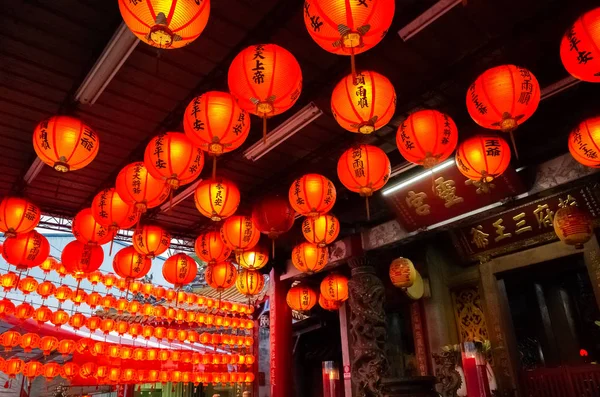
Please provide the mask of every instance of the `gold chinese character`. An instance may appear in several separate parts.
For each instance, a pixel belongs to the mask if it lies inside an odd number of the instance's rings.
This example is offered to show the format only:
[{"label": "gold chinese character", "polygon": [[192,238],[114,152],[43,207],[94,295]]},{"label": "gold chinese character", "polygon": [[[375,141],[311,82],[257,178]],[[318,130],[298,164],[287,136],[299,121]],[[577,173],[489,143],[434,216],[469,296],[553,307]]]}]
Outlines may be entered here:
[{"label": "gold chinese character", "polygon": [[503,221],[502,217],[495,222],[494,221],[493,225],[496,229],[497,238],[496,236],[494,241],[498,242],[506,238],[512,237],[512,233],[504,233],[505,227],[501,225]]},{"label": "gold chinese character", "polygon": [[476,228],[472,228],[471,230],[472,240],[471,242],[481,249],[487,247],[489,242],[488,240],[489,234],[485,233],[481,230],[484,228],[480,225],[479,224]]},{"label": "gold chinese character", "polygon": [[422,216],[430,214],[430,206],[424,202],[427,197],[427,194],[423,192],[417,193],[413,191],[409,191],[406,200],[407,205],[411,208],[415,208],[416,214]]},{"label": "gold chinese character", "polygon": [[559,198],[559,202],[558,206],[559,208],[563,208],[569,206],[577,206],[577,203],[575,199],[570,195],[569,194],[565,200],[564,200],[561,198]]},{"label": "gold chinese character", "polygon": [[437,195],[445,201],[445,207],[449,208],[455,204],[464,202],[463,198],[456,195],[456,189],[454,180],[449,180],[445,181],[443,177],[438,177],[440,178],[435,179],[435,188]]},{"label": "gold chinese character", "polygon": [[514,232],[518,235],[524,232],[528,231],[532,231],[532,227],[530,226],[526,226],[526,220],[523,218],[527,215],[523,212],[519,214],[514,216],[513,219],[516,223],[517,230]]},{"label": "gold chinese character", "polygon": [[539,228],[546,227],[553,227],[553,219],[554,211],[549,210],[548,204],[540,205],[538,204],[537,208],[533,212],[537,219]]}]

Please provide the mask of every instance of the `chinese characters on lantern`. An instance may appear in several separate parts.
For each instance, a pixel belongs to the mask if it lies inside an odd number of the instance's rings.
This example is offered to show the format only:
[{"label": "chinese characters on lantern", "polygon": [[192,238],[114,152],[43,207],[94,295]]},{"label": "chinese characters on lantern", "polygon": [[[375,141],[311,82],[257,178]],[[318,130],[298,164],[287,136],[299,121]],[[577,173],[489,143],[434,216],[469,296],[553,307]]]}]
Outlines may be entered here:
[{"label": "chinese characters on lantern", "polygon": [[264,62],[260,61],[265,59],[264,54],[263,56],[264,46],[262,45],[255,46],[255,50],[253,58],[256,62],[255,67],[251,69],[254,73],[252,78],[255,84],[262,84],[266,81],[264,79],[265,77],[263,72],[265,68],[263,63]]},{"label": "chinese characters on lantern", "polygon": [[579,64],[587,64],[590,60],[594,59],[591,52],[586,49],[580,48],[581,40],[577,36],[574,28],[572,26],[566,33],[567,40],[569,41],[569,51],[573,51],[577,52],[577,60]]}]

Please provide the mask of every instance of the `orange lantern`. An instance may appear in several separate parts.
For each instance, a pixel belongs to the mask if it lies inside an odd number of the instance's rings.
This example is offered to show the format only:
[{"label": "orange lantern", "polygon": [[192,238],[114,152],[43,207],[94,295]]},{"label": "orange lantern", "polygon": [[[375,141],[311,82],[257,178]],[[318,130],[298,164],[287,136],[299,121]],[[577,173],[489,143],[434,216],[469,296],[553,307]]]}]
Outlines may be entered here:
[{"label": "orange lantern", "polygon": [[51,318],[53,313],[52,312],[47,306],[42,305],[33,312],[32,319],[34,320],[40,325],[50,321]]},{"label": "orange lantern", "polygon": [[24,320],[28,319],[32,317],[35,311],[35,309],[28,303],[24,302],[17,306],[15,308],[14,316],[20,320]]},{"label": "orange lantern", "polygon": [[102,321],[101,317],[93,316],[89,317],[86,321],[86,327],[92,332],[100,328]]},{"label": "orange lantern", "polygon": [[5,292],[9,291],[16,287],[19,281],[19,276],[16,274],[12,272],[7,272],[9,273],[3,274],[0,278],[0,282]]},{"label": "orange lantern", "polygon": [[159,319],[165,317],[166,310],[164,306],[154,306],[153,311],[153,315]]},{"label": "orange lantern", "polygon": [[428,169],[433,167],[444,161],[452,154],[456,147],[458,140],[458,130],[455,123],[452,118],[445,114],[436,110],[420,110],[409,115],[407,119],[402,122],[397,131],[396,138],[396,144],[402,156],[409,162],[420,165]]},{"label": "orange lantern", "polygon": [[71,299],[75,306],[80,306],[81,303],[86,302],[87,298],[87,294],[84,290],[80,289],[77,289],[74,293]]},{"label": "orange lantern", "polygon": [[87,280],[94,286],[96,285],[103,280],[103,276],[101,272],[99,271],[95,271],[86,275]]},{"label": "orange lantern", "polygon": [[33,141],[35,152],[42,161],[60,172],[74,171],[83,168],[92,162],[98,153],[99,147],[99,136],[87,125],[77,118],[66,116],[54,116],[40,122],[35,129],[33,135]]},{"label": "orange lantern", "polygon": [[509,165],[511,157],[510,149],[505,140],[495,135],[479,135],[470,138],[459,145],[456,154],[456,161],[457,167],[462,174],[471,180],[475,181],[474,185],[478,187],[478,192],[489,192],[491,182],[505,171]]},{"label": "orange lantern", "polygon": [[149,225],[145,225],[135,230],[132,238],[133,246],[139,253],[151,258],[153,258],[165,252],[169,248],[171,241],[171,234],[159,226]]},{"label": "orange lantern", "polygon": [[330,311],[334,311],[338,310],[341,306],[342,302],[338,301],[335,301],[327,299],[321,294],[319,296],[318,302],[321,307],[325,310]]},{"label": "orange lantern", "polygon": [[36,290],[38,286],[38,282],[32,277],[30,276],[26,276],[19,281],[18,285],[18,289],[25,295],[27,295]]},{"label": "orange lantern", "polygon": [[120,290],[119,291],[123,292],[127,290],[130,284],[130,282],[128,279],[124,278],[119,278],[116,280],[115,287]]},{"label": "orange lantern", "polygon": [[8,375],[10,379],[15,379],[16,375],[22,372],[24,368],[25,364],[23,360],[15,358],[10,358],[12,359],[7,360],[5,365],[4,372]]},{"label": "orange lantern", "polygon": [[406,258],[401,257],[392,261],[389,270],[389,276],[392,283],[395,287],[400,288],[407,288],[411,287],[414,283],[417,277],[417,272],[413,264],[410,260]]},{"label": "orange lantern", "polygon": [[593,234],[593,226],[592,221],[587,213],[576,206],[563,203],[562,207],[555,212],[553,221],[554,231],[561,241],[568,245],[572,245],[579,249],[584,249],[583,245],[590,240]]},{"label": "orange lantern", "polygon": [[86,302],[90,308],[94,309],[99,305],[101,304],[102,297],[99,293],[95,292],[89,293],[86,299]]},{"label": "orange lantern", "polygon": [[85,208],[78,213],[73,220],[72,227],[72,232],[76,239],[85,244],[104,244],[112,240],[116,231],[110,231],[97,222],[92,214],[91,208]]},{"label": "orange lantern", "polygon": [[230,262],[221,262],[211,265],[207,266],[205,273],[205,279],[208,285],[212,288],[218,291],[222,291],[231,287],[236,281],[237,271],[234,265]]},{"label": "orange lantern", "polygon": [[113,274],[109,274],[111,273],[104,275],[102,282],[107,289],[111,289],[113,287],[117,280],[117,277]]},{"label": "orange lantern", "polygon": [[292,264],[300,271],[304,273],[312,274],[320,271],[327,265],[329,257],[328,250],[326,247],[320,247],[315,244],[304,242],[294,248],[292,252]]},{"label": "orange lantern", "polygon": [[137,361],[141,361],[146,360],[146,350],[143,348],[135,348],[133,351],[133,353],[132,358]]},{"label": "orange lantern", "polygon": [[170,307],[166,309],[166,314],[164,317],[169,323],[169,324],[175,319],[177,311],[175,308]]},{"label": "orange lantern", "polygon": [[113,260],[113,268],[116,274],[126,281],[126,286],[134,279],[142,278],[148,273],[152,265],[150,257],[141,254],[132,246],[128,246],[118,251]]},{"label": "orange lantern", "polygon": [[69,316],[67,312],[61,309],[55,311],[52,316],[51,319],[51,323],[55,325],[55,327],[60,327],[68,322],[70,316]]},{"label": "orange lantern", "polygon": [[596,8],[581,15],[566,32],[562,39],[560,49],[560,54],[562,62],[566,70],[574,77],[580,80],[598,83],[600,80],[600,8]]},{"label": "orange lantern", "polygon": [[116,302],[114,307],[117,311],[118,314],[122,314],[124,310],[126,310],[128,306],[129,301],[127,299],[123,298],[119,298]]},{"label": "orange lantern", "polygon": [[99,245],[93,244],[87,244],[78,240],[74,240],[67,244],[63,249],[61,256],[61,260],[67,271],[75,276],[75,277],[80,278],[84,275],[98,270],[104,261],[104,251]]},{"label": "orange lantern", "polygon": [[138,214],[136,214],[135,208],[121,199],[115,188],[109,188],[101,191],[94,197],[91,207],[92,214],[95,220],[103,227],[109,230],[110,234],[114,236],[119,229],[128,229],[134,226],[138,219]]},{"label": "orange lantern", "polygon": [[194,259],[183,253],[179,253],[170,257],[164,262],[162,270],[163,276],[167,282],[174,284],[175,288],[180,288],[184,285],[188,284],[193,281],[197,273],[197,265]]},{"label": "orange lantern", "polygon": [[150,304],[144,304],[141,308],[140,313],[146,318],[154,315],[154,307]]},{"label": "orange lantern", "polygon": [[119,383],[121,375],[121,368],[117,367],[110,367],[108,371],[108,380],[113,383],[115,384]]},{"label": "orange lantern", "polygon": [[58,262],[54,257],[49,257],[41,263],[38,267],[46,274],[47,274],[52,270],[56,268],[58,264]]},{"label": "orange lantern", "polygon": [[10,264],[16,266],[17,270],[22,271],[39,265],[49,257],[50,247],[48,240],[37,231],[33,230],[5,240],[2,246],[2,257]]},{"label": "orange lantern", "polygon": [[128,328],[126,332],[127,333],[134,339],[135,339],[142,333],[142,329],[143,329],[142,325],[137,323],[128,323]]},{"label": "orange lantern", "polygon": [[44,364],[41,371],[41,375],[46,378],[47,383],[48,382],[52,379],[60,375],[61,373],[61,366],[55,362],[51,362],[51,363]]},{"label": "orange lantern", "polygon": [[178,189],[180,186],[193,182],[200,174],[204,165],[204,155],[200,147],[194,145],[191,140],[182,133],[174,132],[166,132],[158,135],[149,142],[144,153],[144,163],[149,173],[156,179],[163,181],[171,187],[171,191]]},{"label": "orange lantern", "polygon": [[[172,328],[168,328],[166,331],[166,338],[169,343],[171,343],[176,339],[177,335],[177,330]],[[165,351],[167,355],[167,360],[169,356],[170,358],[170,353],[169,351]]]},{"label": "orange lantern", "polygon": [[156,339],[160,341],[165,337],[166,333],[166,329],[163,327],[155,327],[154,330],[153,335]]},{"label": "orange lantern", "polygon": [[273,240],[273,254],[274,252],[274,240],[291,229],[293,225],[295,217],[295,212],[290,205],[289,200],[279,196],[270,196],[263,199],[253,207],[252,216],[254,223],[261,233],[267,234],[269,238]]},{"label": "orange lantern", "polygon": [[580,163],[589,167],[600,168],[600,117],[592,117],[579,124],[569,135],[568,144],[569,150],[572,156]]},{"label": "orange lantern", "polygon": [[68,362],[63,364],[62,369],[62,374],[66,379],[71,380],[76,376],[78,375],[80,370],[80,366],[77,364],[73,362]]},{"label": "orange lantern", "polygon": [[226,245],[237,253],[253,248],[258,242],[260,238],[260,233],[254,224],[252,217],[248,216],[237,215],[231,217],[226,220],[221,228],[221,237]]},{"label": "orange lantern", "polygon": [[59,342],[57,338],[52,336],[45,336],[40,339],[39,346],[40,350],[42,350],[44,356],[48,356],[50,353],[58,348]]},{"label": "orange lantern", "polygon": [[165,300],[170,303],[171,302],[172,302],[176,299],[177,295],[177,291],[173,289],[167,289],[165,295]]},{"label": "orange lantern", "polygon": [[[43,299],[47,299],[49,296],[54,294],[56,289],[56,288],[52,282],[47,281],[43,281],[43,282],[38,284],[36,291],[38,295],[40,295]],[[2,280],[2,278],[0,278],[0,283]]]},{"label": "orange lantern", "polygon": [[200,213],[214,221],[217,222],[229,217],[235,213],[240,203],[240,192],[236,185],[232,182],[223,178],[216,178],[218,179],[205,180],[201,182],[195,190],[194,199],[197,208]]},{"label": "orange lantern", "polygon": [[333,116],[341,127],[351,132],[365,134],[370,134],[388,124],[395,112],[396,96],[394,88],[390,81],[385,76],[372,71],[364,71],[355,75],[351,74],[345,77],[337,84],[332,93],[331,104]]},{"label": "orange lantern", "polygon": [[109,368],[106,366],[99,366],[96,368],[96,372],[95,377],[99,382],[105,382],[107,377],[108,377],[109,372]]},{"label": "orange lantern", "polygon": [[76,347],[76,343],[72,340],[66,339],[62,339],[59,343],[57,350],[60,353],[64,356],[70,355],[74,352]]},{"label": "orange lantern", "polygon": [[224,243],[219,232],[209,232],[198,236],[195,242],[195,252],[198,257],[209,265],[224,261],[229,258],[232,250]]},{"label": "orange lantern", "polygon": [[96,374],[97,366],[92,362],[86,362],[80,366],[80,370],[79,375],[83,378],[87,378]]},{"label": "orange lantern", "polygon": [[0,231],[4,232],[4,236],[8,238],[15,237],[19,234],[30,232],[39,224],[41,213],[40,209],[31,202],[23,198],[11,197],[5,197],[0,203]]},{"label": "orange lantern", "polygon": [[154,47],[161,49],[172,49],[186,46],[199,37],[207,23],[210,11],[210,0],[153,1],[144,2],[138,1],[131,2],[127,1],[119,1],[119,8],[124,21],[128,27],[138,39]]},{"label": "orange lantern", "polygon": [[307,174],[293,181],[289,191],[289,201],[294,210],[303,216],[314,217],[321,215],[330,211],[334,206],[336,199],[336,189],[332,182],[324,176],[317,174]]},{"label": "orange lantern", "polygon": [[40,374],[43,364],[38,361],[28,361],[28,362],[24,364],[23,371],[22,369],[23,376],[27,377],[30,381],[31,382],[36,377]]},{"label": "orange lantern", "polygon": [[[154,327],[149,325],[145,325],[142,329],[142,336],[147,340],[149,340],[154,334]],[[149,357],[148,359],[150,359]]]},{"label": "orange lantern", "polygon": [[147,381],[152,383],[156,383],[158,381],[160,373],[160,371],[156,370],[149,370],[148,373]]},{"label": "orange lantern", "polygon": [[1,338],[1,342],[6,352],[13,350],[11,349],[19,345],[21,341],[21,335],[19,332],[13,331],[7,331],[2,334]]},{"label": "orange lantern", "polygon": [[61,263],[57,263],[56,268],[55,266],[54,271],[58,274],[60,278],[64,278],[68,273],[68,272],[65,266]]},{"label": "orange lantern", "polygon": [[183,291],[179,290],[181,291],[177,291],[176,302],[176,306],[182,303],[185,303],[187,299],[187,293]]},{"label": "orange lantern", "polygon": [[137,377],[137,370],[129,368],[127,368],[122,370],[121,375],[121,381],[125,382],[129,382],[135,380]]},{"label": "orange lantern", "polygon": [[73,328],[77,330],[84,326],[86,321],[86,317],[81,313],[74,313],[74,314],[70,316],[68,324]]},{"label": "orange lantern", "polygon": [[134,315],[138,313],[141,308],[141,303],[137,301],[130,301],[127,306],[127,309],[126,309],[130,314]]},{"label": "orange lantern", "polygon": [[67,300],[71,298],[73,291],[68,286],[64,286],[64,285],[57,288],[54,294],[55,298],[61,303],[63,303]]},{"label": "orange lantern", "polygon": [[120,346],[118,345],[109,345],[106,350],[106,355],[111,358],[119,358],[120,356]]},{"label": "orange lantern", "polygon": [[115,320],[114,320],[110,318],[105,318],[103,320],[102,318],[100,325],[100,329],[104,332],[105,336],[115,329],[115,324],[116,326]]},{"label": "orange lantern", "polygon": [[89,338],[82,338],[77,341],[76,342],[75,347],[75,351],[80,354],[83,354],[89,351],[93,346],[93,340]]},{"label": "orange lantern", "polygon": [[122,200],[136,208],[138,214],[145,213],[147,209],[156,207],[163,203],[169,195],[170,191],[169,185],[160,180],[153,177],[148,171],[143,162],[135,162],[124,167],[119,173],[116,180],[116,190]]},{"label": "orange lantern", "polygon": [[238,253],[236,253],[236,262],[243,268],[250,270],[258,270],[266,266],[269,260],[269,255],[268,250],[259,244],[258,243],[255,247]]},{"label": "orange lantern", "polygon": [[255,296],[261,293],[264,287],[265,282],[262,274],[255,270],[251,270],[243,269],[238,275],[235,284],[238,291],[243,295],[250,297]]},{"label": "orange lantern", "polygon": [[482,127],[511,133],[511,138],[515,147],[514,139],[512,133],[517,127],[531,117],[539,105],[540,99],[540,86],[534,75],[527,69],[511,65],[504,65],[489,69],[479,76],[469,88],[466,99],[468,112],[474,121]]},{"label": "orange lantern", "polygon": [[39,344],[40,338],[39,334],[33,333],[26,333],[21,336],[20,345],[23,348],[24,352],[29,353],[33,349],[37,348]]},{"label": "orange lantern", "polygon": [[333,243],[337,238],[340,232],[340,226],[339,221],[333,214],[325,214],[317,217],[310,217],[305,219],[302,224],[302,231],[304,236],[309,243],[315,244],[319,247],[325,247],[329,244]]},{"label": "orange lantern", "polygon": [[147,298],[152,294],[154,287],[152,284],[148,283],[144,283],[141,287],[141,292],[144,297]]},{"label": "orange lantern", "polygon": [[331,300],[335,302],[342,302],[348,299],[348,279],[344,276],[340,274],[336,273],[330,273],[322,280],[320,288],[321,293],[325,299]]},{"label": "orange lantern", "polygon": [[306,285],[298,284],[290,289],[287,294],[286,299],[287,304],[294,310],[299,311],[307,311],[311,309],[317,302],[317,293],[311,288]]},{"label": "orange lantern", "polygon": [[302,72],[296,59],[289,51],[275,44],[258,44],[246,48],[235,57],[230,66],[228,74],[228,80],[229,90],[241,108],[248,112],[263,118],[263,137],[266,141],[266,122],[267,118],[284,112],[293,106],[299,97],[302,89]]},{"label": "orange lantern", "polygon": [[248,113],[241,109],[232,95],[226,92],[210,91],[192,99],[185,111],[183,122],[185,134],[194,144],[199,146],[211,156],[217,156],[235,150],[243,144],[249,134],[250,126],[250,121]]}]

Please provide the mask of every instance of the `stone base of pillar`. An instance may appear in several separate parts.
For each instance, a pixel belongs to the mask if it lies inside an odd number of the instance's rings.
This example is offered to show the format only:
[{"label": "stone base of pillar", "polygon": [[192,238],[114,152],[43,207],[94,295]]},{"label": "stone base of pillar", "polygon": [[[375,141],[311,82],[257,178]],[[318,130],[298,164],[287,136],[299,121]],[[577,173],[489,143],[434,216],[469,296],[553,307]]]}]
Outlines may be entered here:
[{"label": "stone base of pillar", "polygon": [[384,397],[439,397],[439,394],[435,390],[435,386],[436,378],[432,376],[425,376],[423,377],[388,378],[382,380],[382,389]]}]

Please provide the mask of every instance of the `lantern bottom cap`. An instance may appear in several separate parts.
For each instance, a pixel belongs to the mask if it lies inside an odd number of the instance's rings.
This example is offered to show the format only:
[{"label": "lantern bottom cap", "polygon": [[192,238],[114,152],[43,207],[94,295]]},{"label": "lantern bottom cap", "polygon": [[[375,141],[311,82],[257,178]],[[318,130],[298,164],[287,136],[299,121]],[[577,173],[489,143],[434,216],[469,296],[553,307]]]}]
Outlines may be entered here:
[{"label": "lantern bottom cap", "polygon": [[360,33],[358,32],[349,32],[345,34],[344,34],[341,39],[343,47],[348,48],[353,48],[360,47],[362,43],[362,38]]},{"label": "lantern bottom cap", "polygon": [[4,233],[4,237],[9,238],[13,238],[17,236],[17,234],[14,230],[10,229],[5,232]]},{"label": "lantern bottom cap", "polygon": [[366,124],[358,127],[358,132],[365,135],[373,133],[375,130],[375,126],[370,124]]},{"label": "lantern bottom cap", "polygon": [[267,117],[268,114],[273,113],[274,109],[274,108],[273,104],[267,101],[261,101],[263,102],[259,102],[256,106],[257,110],[258,113],[262,114],[263,117]]},{"label": "lantern bottom cap", "polygon": [[438,164],[439,162],[438,158],[428,155],[427,155],[424,160],[423,159],[422,166],[427,169],[428,169],[432,168]]},{"label": "lantern bottom cap", "polygon": [[59,161],[54,163],[53,167],[56,171],[63,172],[68,172],[70,169],[69,165],[65,162]]}]

